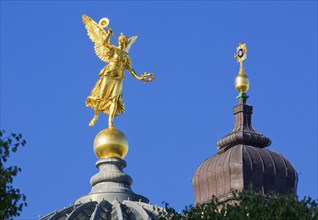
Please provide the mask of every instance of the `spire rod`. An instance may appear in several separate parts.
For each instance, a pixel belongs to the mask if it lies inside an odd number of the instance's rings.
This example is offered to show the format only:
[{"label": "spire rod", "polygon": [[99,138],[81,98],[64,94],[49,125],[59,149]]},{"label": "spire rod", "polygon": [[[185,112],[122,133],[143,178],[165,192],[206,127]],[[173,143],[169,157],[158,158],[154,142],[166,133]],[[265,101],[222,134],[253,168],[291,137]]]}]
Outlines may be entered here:
[{"label": "spire rod", "polygon": [[239,43],[239,45],[236,50],[236,54],[235,52],[234,57],[240,64],[240,67],[239,72],[235,80],[235,86],[239,93],[240,93],[238,97],[237,97],[238,99],[245,95],[249,88],[249,80],[244,70],[243,63],[244,60],[247,59],[247,53],[248,49],[247,48],[246,43]]}]

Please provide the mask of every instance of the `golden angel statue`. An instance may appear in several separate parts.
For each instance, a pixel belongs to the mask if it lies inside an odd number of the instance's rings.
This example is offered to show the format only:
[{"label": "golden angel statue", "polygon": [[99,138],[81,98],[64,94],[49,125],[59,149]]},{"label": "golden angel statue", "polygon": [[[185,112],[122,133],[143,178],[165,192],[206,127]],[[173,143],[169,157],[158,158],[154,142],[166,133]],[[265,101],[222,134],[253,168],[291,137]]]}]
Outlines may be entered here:
[{"label": "golden angel statue", "polygon": [[124,78],[124,71],[128,70],[134,78],[147,82],[153,81],[154,75],[150,73],[145,73],[139,77],[132,67],[130,58],[128,54],[130,47],[137,40],[137,35],[129,38],[122,34],[117,38],[119,46],[116,46],[110,43],[110,38],[112,35],[115,37],[111,28],[108,28],[109,20],[106,18],[101,19],[98,24],[92,19],[86,15],[81,15],[89,36],[94,43],[95,54],[103,61],[109,63],[99,72],[99,78],[97,82],[86,100],[86,105],[96,111],[93,118],[88,125],[93,126],[98,118],[99,113],[102,112],[109,116],[108,125],[109,127],[113,127],[113,121],[114,117],[124,112],[124,104],[122,98],[122,86]]}]

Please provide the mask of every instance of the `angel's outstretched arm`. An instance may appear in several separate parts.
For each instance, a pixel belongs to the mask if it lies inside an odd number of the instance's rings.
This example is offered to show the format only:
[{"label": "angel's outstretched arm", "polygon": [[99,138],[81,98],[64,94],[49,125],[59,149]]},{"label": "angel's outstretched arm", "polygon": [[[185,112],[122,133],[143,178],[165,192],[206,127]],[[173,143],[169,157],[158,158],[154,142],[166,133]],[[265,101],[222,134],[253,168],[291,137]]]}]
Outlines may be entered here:
[{"label": "angel's outstretched arm", "polygon": [[112,45],[110,43],[110,38],[113,33],[112,29],[110,28],[109,27],[105,40],[104,41],[104,45],[107,47],[111,47]]},{"label": "angel's outstretched arm", "polygon": [[139,76],[137,74],[131,66],[130,66],[127,68],[129,72],[130,72],[132,76],[138,80],[142,80],[143,79]]},{"label": "angel's outstretched arm", "polygon": [[132,76],[138,80],[141,80],[145,82],[149,82],[153,81],[154,77],[155,76],[151,73],[146,73],[146,71],[143,75],[139,76],[137,74],[134,69],[130,66],[127,68],[129,72],[130,72]]}]

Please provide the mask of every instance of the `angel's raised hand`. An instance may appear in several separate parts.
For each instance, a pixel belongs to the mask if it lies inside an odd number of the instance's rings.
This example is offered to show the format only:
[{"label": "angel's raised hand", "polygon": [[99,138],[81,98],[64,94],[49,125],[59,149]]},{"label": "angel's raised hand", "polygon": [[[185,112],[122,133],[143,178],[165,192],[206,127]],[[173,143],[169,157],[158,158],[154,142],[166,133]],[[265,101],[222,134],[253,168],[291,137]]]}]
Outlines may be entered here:
[{"label": "angel's raised hand", "polygon": [[155,77],[154,74],[150,73],[146,73],[146,71],[141,77],[144,82],[149,82],[153,81]]}]

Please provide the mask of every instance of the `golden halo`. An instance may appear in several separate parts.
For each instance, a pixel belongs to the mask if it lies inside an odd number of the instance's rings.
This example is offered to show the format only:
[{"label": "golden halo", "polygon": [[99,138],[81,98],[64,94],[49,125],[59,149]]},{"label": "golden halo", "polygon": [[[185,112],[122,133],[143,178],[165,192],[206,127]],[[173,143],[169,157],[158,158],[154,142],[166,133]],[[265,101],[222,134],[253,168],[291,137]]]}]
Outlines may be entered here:
[{"label": "golden halo", "polygon": [[103,28],[106,28],[109,24],[109,19],[107,18],[103,18],[99,21],[99,25]]}]

